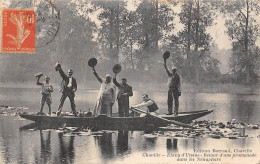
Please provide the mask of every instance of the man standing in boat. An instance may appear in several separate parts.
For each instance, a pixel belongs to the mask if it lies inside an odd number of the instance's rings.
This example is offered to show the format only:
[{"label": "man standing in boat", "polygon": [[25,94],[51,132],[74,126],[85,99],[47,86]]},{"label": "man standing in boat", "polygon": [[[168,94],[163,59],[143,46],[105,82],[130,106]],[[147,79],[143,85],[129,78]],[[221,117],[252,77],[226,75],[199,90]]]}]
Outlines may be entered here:
[{"label": "man standing in boat", "polygon": [[[141,97],[143,98],[143,102],[139,104],[133,106],[130,108],[136,108],[138,109],[143,107],[147,107],[147,113],[151,114],[152,115],[156,115],[154,116],[158,115],[157,110],[159,109],[156,103],[151,99],[149,99],[147,94],[145,94]],[[145,117],[147,114],[142,113],[140,116],[141,117]]]},{"label": "man standing in boat", "polygon": [[53,88],[52,85],[49,84],[50,78],[49,76],[45,76],[45,82],[41,83],[42,82],[39,82],[40,77],[41,79],[42,74],[41,74],[35,77],[37,78],[36,83],[37,85],[41,85],[42,89],[41,92],[42,96],[41,103],[40,114],[42,114],[44,105],[46,101],[46,105],[47,104],[49,109],[49,113],[47,114],[51,115],[51,102],[52,104],[51,92],[53,92]]},{"label": "man standing in boat", "polygon": [[178,115],[179,103],[179,96],[181,95],[180,82],[180,77],[177,73],[177,69],[176,67],[172,67],[172,71],[170,72],[167,67],[166,63],[166,59],[164,57],[164,67],[168,75],[168,82],[167,84],[169,88],[168,91],[168,101],[167,99],[168,105],[168,114],[170,115],[172,114],[173,102],[173,97],[174,99],[175,104],[174,111],[174,115],[176,116]]},{"label": "man standing in boat", "polygon": [[116,77],[117,74],[116,73],[114,79],[113,77],[113,82],[118,88],[118,90],[119,88],[117,97],[118,103],[118,107],[119,117],[129,117],[129,97],[133,95],[132,88],[131,86],[127,84],[127,80],[126,78],[122,78],[122,82],[121,84],[117,82]]},{"label": "man standing in boat", "polygon": [[111,75],[107,74],[104,80],[102,77],[99,76],[99,75],[93,67],[94,74],[97,79],[101,84],[101,87],[98,96],[97,101],[94,108],[94,115],[96,116],[100,114],[105,114],[110,117],[112,116],[112,107],[115,101],[116,88],[114,84],[112,83],[112,79]]},{"label": "man standing in boat", "polygon": [[73,70],[71,69],[68,70],[68,75],[65,75],[65,74],[61,67],[60,63],[57,62],[55,67],[56,71],[59,71],[60,75],[61,76],[63,80],[61,84],[61,88],[60,92],[62,92],[62,96],[60,100],[60,103],[58,108],[57,115],[58,117],[61,114],[62,108],[64,104],[66,98],[68,97],[70,101],[71,105],[72,113],[73,111],[74,116],[77,116],[75,101],[74,102],[75,93],[77,89],[77,83],[75,78],[73,76],[72,78]]}]

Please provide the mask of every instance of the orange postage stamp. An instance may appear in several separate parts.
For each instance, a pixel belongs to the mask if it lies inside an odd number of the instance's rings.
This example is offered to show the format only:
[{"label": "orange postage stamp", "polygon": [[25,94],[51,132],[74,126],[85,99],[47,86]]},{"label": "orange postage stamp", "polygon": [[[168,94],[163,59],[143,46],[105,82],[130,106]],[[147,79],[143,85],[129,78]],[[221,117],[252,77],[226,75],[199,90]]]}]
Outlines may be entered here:
[{"label": "orange postage stamp", "polygon": [[34,10],[10,9],[3,9],[2,12],[2,40],[1,51],[7,53],[31,53],[35,52],[35,34],[36,20],[36,16]]}]

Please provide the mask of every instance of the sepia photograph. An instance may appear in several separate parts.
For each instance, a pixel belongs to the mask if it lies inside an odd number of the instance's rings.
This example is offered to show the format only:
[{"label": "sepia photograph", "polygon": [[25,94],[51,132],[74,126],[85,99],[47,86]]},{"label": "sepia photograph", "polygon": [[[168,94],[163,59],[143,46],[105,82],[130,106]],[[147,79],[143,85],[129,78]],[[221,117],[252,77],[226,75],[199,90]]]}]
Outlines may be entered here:
[{"label": "sepia photograph", "polygon": [[260,4],[260,0],[0,0],[0,66],[0,163],[85,164],[119,163],[140,164],[246,164],[260,164]]}]

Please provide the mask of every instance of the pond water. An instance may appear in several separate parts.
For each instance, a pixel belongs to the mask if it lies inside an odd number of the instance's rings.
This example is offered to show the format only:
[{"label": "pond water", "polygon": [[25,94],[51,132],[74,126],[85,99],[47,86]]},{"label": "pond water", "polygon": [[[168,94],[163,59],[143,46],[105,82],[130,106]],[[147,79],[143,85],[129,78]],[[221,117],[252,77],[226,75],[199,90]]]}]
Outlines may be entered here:
[{"label": "pond water", "polygon": [[[165,135],[157,137],[151,137],[143,132],[137,131],[117,131],[104,133],[101,135],[89,135],[83,136],[57,133],[57,130],[33,130],[20,128],[33,122],[24,120],[14,116],[0,116],[0,163],[110,163],[114,162],[119,163],[171,163],[175,162],[184,163],[188,161],[192,163],[209,163],[209,161],[202,161],[206,159],[210,160],[212,155],[219,156],[212,159],[216,163],[221,163],[226,162],[230,157],[229,163],[244,163],[245,160],[249,160],[253,163],[260,163],[260,154],[259,137],[260,133],[259,130],[245,130],[248,137],[233,140],[225,138],[220,139],[206,138],[175,138]],[[239,122],[255,124],[260,124],[260,100],[258,94],[236,94],[214,93],[182,93],[180,100],[180,111],[192,111],[209,109],[213,109],[214,112],[199,119],[223,122],[229,121],[235,119]],[[26,112],[38,112],[41,95],[39,89],[5,88],[0,88],[0,105],[4,105],[18,107],[24,106],[29,108]],[[98,90],[78,90],[76,94],[76,102],[77,110],[87,111],[93,108],[97,95]],[[130,105],[136,104],[142,101],[141,95],[145,93],[157,103],[160,109],[159,113],[167,113],[167,92],[134,92],[134,96],[130,100]],[[241,156],[221,157],[219,152],[214,154],[213,149],[227,151],[231,148],[231,155],[236,155],[236,152],[248,151],[257,155],[250,157]],[[61,94],[56,89],[52,96],[53,98],[52,111],[56,111]],[[69,100],[65,100],[64,111],[70,111],[70,107]],[[117,107],[114,105],[113,112],[117,113]],[[47,113],[47,105],[43,111]],[[197,154],[204,159],[198,159]]]}]

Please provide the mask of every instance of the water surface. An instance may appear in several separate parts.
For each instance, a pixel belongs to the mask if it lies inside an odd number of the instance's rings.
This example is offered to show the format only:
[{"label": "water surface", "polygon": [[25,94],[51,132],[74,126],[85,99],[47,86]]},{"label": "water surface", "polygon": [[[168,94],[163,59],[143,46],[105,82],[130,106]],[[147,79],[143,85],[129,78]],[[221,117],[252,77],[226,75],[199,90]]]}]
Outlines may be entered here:
[{"label": "water surface", "polygon": [[[178,158],[177,156],[186,153],[193,153],[195,149],[209,150],[218,149],[238,149],[240,150],[249,149],[256,153],[260,152],[258,135],[260,135],[259,130],[247,130],[246,133],[250,136],[246,138],[232,140],[225,138],[221,139],[205,138],[174,138],[166,134],[160,137],[151,138],[142,132],[133,131],[135,132],[120,131],[108,132],[101,135],[93,135],[83,136],[59,133],[55,130],[40,130],[26,129],[20,128],[31,123],[32,121],[22,120],[18,117],[12,116],[0,116],[0,163],[100,163],[113,162],[140,163],[138,162],[148,163],[152,162],[169,163],[176,162]],[[235,119],[240,122],[256,124],[260,124],[259,118],[260,114],[259,108],[260,106],[259,95],[255,94],[233,94],[211,93],[183,93],[180,99],[180,111],[192,111],[210,109],[215,110],[211,114],[200,119],[202,120],[228,121]],[[27,112],[38,112],[39,108],[40,96],[39,89],[20,89],[0,88],[0,105],[17,106],[24,106],[29,108]],[[87,110],[93,108],[97,94],[97,90],[78,90],[76,94],[76,102],[77,110]],[[167,93],[163,92],[144,92],[148,95],[159,104],[160,109],[160,113],[167,113]],[[53,111],[56,111],[61,94],[56,89],[53,95]],[[259,162],[260,154],[255,158],[235,158],[230,162],[237,163],[242,163],[244,159],[249,160],[253,163]],[[142,101],[141,96],[143,92],[134,92],[134,96],[130,100],[130,104],[136,104]],[[64,111],[70,111],[70,105],[67,99],[64,106]],[[228,158],[222,158],[219,163],[224,162]],[[117,111],[115,105],[113,112]],[[48,111],[45,106],[44,111]]]}]

